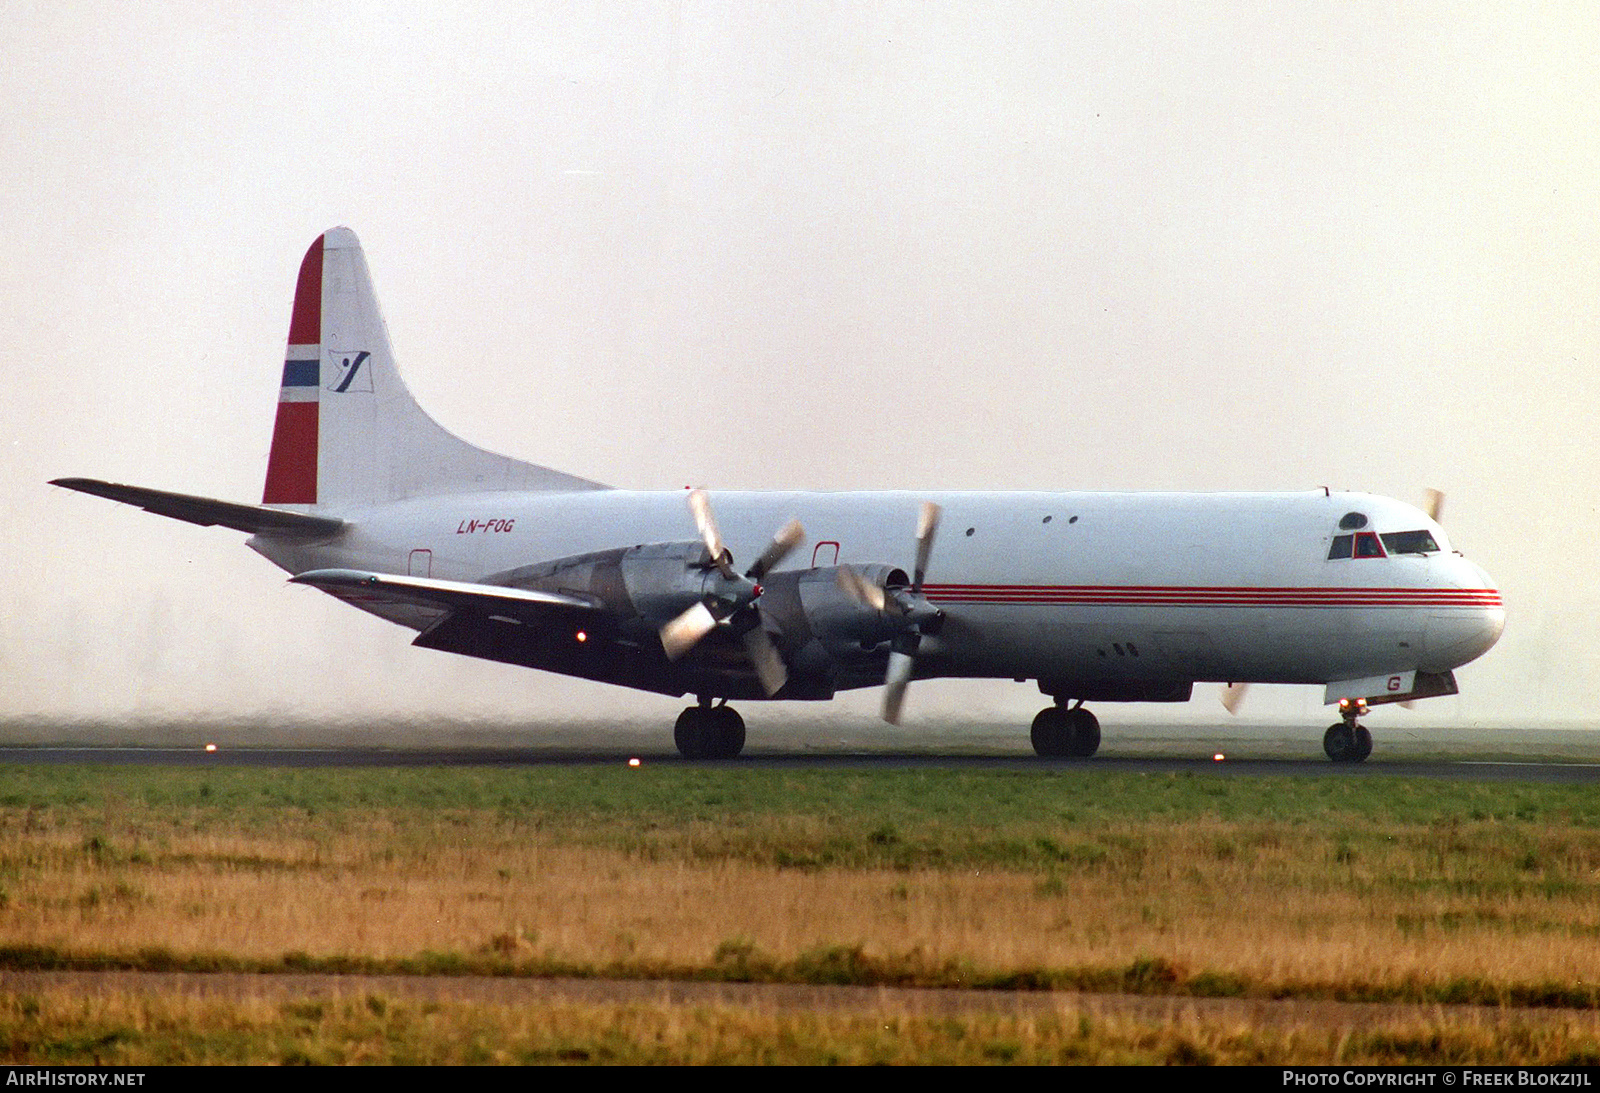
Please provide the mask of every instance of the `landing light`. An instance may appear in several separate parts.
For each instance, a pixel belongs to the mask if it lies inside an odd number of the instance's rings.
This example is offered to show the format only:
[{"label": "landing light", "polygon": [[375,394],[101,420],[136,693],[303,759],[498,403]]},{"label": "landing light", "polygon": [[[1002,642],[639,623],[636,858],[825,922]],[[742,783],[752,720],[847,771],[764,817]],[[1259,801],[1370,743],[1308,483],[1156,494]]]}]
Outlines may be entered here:
[{"label": "landing light", "polygon": [[628,765],[635,768],[641,766],[640,758],[634,757],[628,760]]},{"label": "landing light", "polygon": [[586,642],[588,637],[586,631],[578,630],[575,635],[576,642],[582,643]]},{"label": "landing light", "polygon": [[1221,751],[1214,753],[1212,757],[1213,761],[1220,762],[1225,760],[1225,756]]},{"label": "landing light", "polygon": [[217,745],[214,743],[207,743],[203,749],[208,753],[213,753],[217,751]]}]

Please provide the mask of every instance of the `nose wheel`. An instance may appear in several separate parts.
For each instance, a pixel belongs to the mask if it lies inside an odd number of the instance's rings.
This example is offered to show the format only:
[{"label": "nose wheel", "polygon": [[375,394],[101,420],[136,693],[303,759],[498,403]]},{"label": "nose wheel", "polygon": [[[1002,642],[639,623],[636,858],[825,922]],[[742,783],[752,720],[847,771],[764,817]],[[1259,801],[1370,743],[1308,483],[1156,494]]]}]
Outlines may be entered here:
[{"label": "nose wheel", "polygon": [[736,758],[740,754],[746,738],[745,726],[741,716],[732,708],[726,705],[715,706],[705,704],[685,708],[677,719],[674,730],[674,741],[680,753],[687,760],[723,760]]},{"label": "nose wheel", "polygon": [[1337,763],[1360,763],[1370,756],[1373,746],[1371,733],[1356,720],[1368,709],[1364,700],[1342,700],[1340,704],[1341,721],[1330,726],[1325,733],[1323,743],[1325,752],[1330,760]]}]

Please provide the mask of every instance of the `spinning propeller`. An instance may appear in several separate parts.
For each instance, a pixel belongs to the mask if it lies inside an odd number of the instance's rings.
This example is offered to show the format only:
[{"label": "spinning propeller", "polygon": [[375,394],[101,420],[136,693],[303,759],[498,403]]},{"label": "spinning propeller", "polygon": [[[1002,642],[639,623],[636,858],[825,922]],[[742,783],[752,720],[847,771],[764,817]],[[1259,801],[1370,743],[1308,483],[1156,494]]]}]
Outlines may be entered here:
[{"label": "spinning propeller", "polygon": [[1442,522],[1442,513],[1445,497],[1442,491],[1430,488],[1425,490],[1425,498],[1424,511],[1428,517],[1436,523]]},{"label": "spinning propeller", "polygon": [[861,603],[883,613],[897,615],[906,621],[904,628],[891,640],[882,710],[883,720],[898,725],[907,689],[913,674],[915,658],[925,632],[932,633],[944,615],[921,594],[942,509],[936,503],[924,502],[920,510],[917,531],[917,551],[912,583],[909,589],[891,588],[867,581],[848,565],[839,567],[837,579],[840,588]]},{"label": "spinning propeller", "polygon": [[764,627],[757,602],[762,592],[759,581],[805,539],[804,529],[797,519],[785,524],[742,577],[733,567],[731,554],[723,543],[706,492],[698,489],[689,492],[688,504],[717,575],[707,577],[705,597],[660,628],[659,634],[668,659],[679,660],[717,626],[726,624],[739,630],[747,653],[768,696],[775,694],[787,682],[787,671],[782,656]]}]

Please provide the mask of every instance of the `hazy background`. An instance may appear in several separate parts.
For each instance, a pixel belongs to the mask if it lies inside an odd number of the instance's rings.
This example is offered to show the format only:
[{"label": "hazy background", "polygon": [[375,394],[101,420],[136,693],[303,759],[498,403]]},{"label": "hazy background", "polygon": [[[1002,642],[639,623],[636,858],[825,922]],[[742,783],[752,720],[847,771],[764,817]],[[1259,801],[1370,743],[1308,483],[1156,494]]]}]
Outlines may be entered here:
[{"label": "hazy background", "polygon": [[[1600,267],[1600,16],[1593,4],[702,4],[322,4],[8,4],[0,62],[0,360],[9,380],[1,414],[0,534],[11,564],[0,593],[0,674],[6,714],[81,718],[446,716],[503,720],[622,715],[667,724],[679,702],[408,648],[409,634],[295,586],[225,529],[202,530],[44,484],[76,474],[252,502],[260,498],[295,272],[315,235],[343,223],[362,237],[407,383],[444,425],[490,448],[624,487],[1226,490],[1351,487],[1420,501],[1425,486],[1446,489],[1449,532],[1504,588],[1510,619],[1501,645],[1462,673],[1463,696],[1374,715],[1374,726],[1591,718],[1600,681],[1595,414]],[[1043,701],[1031,685],[965,682],[914,686],[907,724],[968,713],[1025,723]],[[1326,721],[1319,688],[1257,688],[1246,718]],[[1185,708],[1100,707],[1104,720],[1219,717],[1212,687]],[[832,707],[838,719],[871,718],[879,695],[865,691]],[[783,711],[746,703],[752,724]]]}]

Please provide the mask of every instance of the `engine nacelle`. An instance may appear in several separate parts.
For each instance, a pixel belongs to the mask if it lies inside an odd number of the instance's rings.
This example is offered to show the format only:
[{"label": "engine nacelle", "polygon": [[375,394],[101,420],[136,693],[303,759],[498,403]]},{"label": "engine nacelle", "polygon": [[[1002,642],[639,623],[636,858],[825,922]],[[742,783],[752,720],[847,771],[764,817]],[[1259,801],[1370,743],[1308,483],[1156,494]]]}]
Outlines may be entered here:
[{"label": "engine nacelle", "polygon": [[493,575],[484,582],[581,598],[624,621],[640,619],[656,628],[708,596],[716,596],[725,582],[702,541],[689,541],[640,545],[554,560]]},{"label": "engine nacelle", "polygon": [[[765,580],[760,605],[764,614],[780,626],[783,646],[796,650],[815,640],[832,654],[869,650],[890,640],[905,627],[904,617],[868,606],[842,588],[839,581],[840,567],[822,567],[805,570],[771,573]],[[890,589],[906,588],[910,583],[904,571],[884,564],[850,567],[866,582]]]},{"label": "engine nacelle", "polygon": [[715,566],[705,545],[699,542],[644,544],[624,551],[619,562],[622,581],[633,610],[640,616],[654,624],[666,622],[693,605],[719,593],[725,581]]}]

